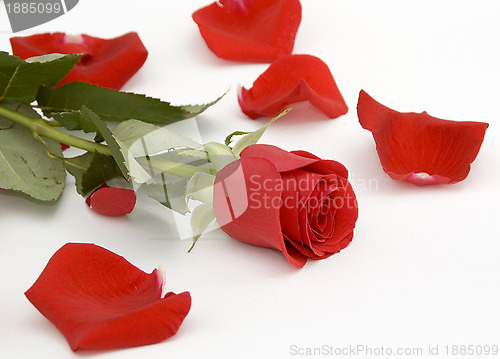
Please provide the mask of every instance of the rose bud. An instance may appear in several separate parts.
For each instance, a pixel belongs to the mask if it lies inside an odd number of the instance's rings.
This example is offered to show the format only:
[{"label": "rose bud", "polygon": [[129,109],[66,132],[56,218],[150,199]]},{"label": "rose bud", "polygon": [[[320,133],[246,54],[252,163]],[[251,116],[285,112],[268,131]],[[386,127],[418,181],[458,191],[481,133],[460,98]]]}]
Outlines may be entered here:
[{"label": "rose bud", "polygon": [[229,164],[218,172],[214,188],[214,211],[219,225],[223,231],[233,238],[252,245],[277,249],[283,252],[290,263],[299,268],[304,266],[308,258],[318,260],[327,258],[345,248],[353,238],[353,231],[358,215],[358,207],[354,192],[347,178],[349,173],[342,164],[332,160],[324,160],[304,151],[296,151],[288,152],[274,146],[256,144],[248,147],[241,152],[240,159]]}]

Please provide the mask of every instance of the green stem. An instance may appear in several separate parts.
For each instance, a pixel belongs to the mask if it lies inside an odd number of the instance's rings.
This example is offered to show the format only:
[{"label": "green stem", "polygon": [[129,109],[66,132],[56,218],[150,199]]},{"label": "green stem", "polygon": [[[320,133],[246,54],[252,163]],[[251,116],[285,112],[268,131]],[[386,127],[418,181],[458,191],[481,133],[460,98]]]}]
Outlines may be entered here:
[{"label": "green stem", "polygon": [[196,173],[201,172],[211,174],[210,169],[206,168],[202,168],[182,163],[164,160],[148,157],[144,158],[138,159],[138,162],[143,165],[151,168],[156,171],[170,175],[178,177],[185,177],[189,179]]},{"label": "green stem", "polygon": [[49,126],[54,127],[62,127],[62,126],[58,121],[52,120],[47,120],[45,121]]},{"label": "green stem", "polygon": [[40,136],[52,139],[61,143],[91,152],[97,152],[111,157],[111,152],[108,146],[83,139],[66,133],[54,128],[44,120],[30,117],[4,107],[0,105],[0,116],[25,127],[32,131],[34,133]]}]

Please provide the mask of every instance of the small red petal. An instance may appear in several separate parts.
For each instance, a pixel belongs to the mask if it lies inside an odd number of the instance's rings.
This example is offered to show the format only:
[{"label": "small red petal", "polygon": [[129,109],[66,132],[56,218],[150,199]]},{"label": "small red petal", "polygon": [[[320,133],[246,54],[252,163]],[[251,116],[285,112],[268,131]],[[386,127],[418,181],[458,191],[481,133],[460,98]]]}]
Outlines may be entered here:
[{"label": "small red petal", "polygon": [[100,214],[108,216],[122,216],[131,213],[134,208],[136,201],[136,195],[133,190],[120,188],[108,187],[107,185],[103,185],[89,196],[87,197],[86,202],[89,207],[94,211]]},{"label": "small red petal", "polygon": [[113,39],[105,39],[97,38],[86,35],[72,36],[61,33],[47,33],[34,35],[26,37],[14,37],[10,39],[14,55],[23,59],[52,53],[73,54],[81,53],[85,55],[81,59],[68,74],[57,86],[74,81],[84,81],[100,86],[115,89],[119,89],[139,70],[146,60],[148,53],[136,32],[132,32]]},{"label": "small red petal", "polygon": [[188,292],[161,297],[163,283],[157,270],[147,274],[131,264],[122,257],[94,244],[70,243],[65,245],[54,254],[37,280],[25,294],[32,304],[63,333],[73,350],[84,349],[103,350],[130,347],[158,343],[174,335],[190,310],[191,298]]},{"label": "small red petal", "polygon": [[467,121],[462,122],[439,119],[431,116],[426,113],[400,113],[378,103],[361,89],[357,106],[359,121],[362,127],[372,132],[383,169],[391,178],[401,181],[406,181],[419,185],[440,184],[438,183],[450,184],[465,180],[470,170],[470,165],[478,155],[488,123]]},{"label": "small red petal", "polygon": [[65,144],[61,143],[61,147],[62,151],[66,150],[66,149],[70,148],[70,146]]},{"label": "small red petal", "polygon": [[221,0],[199,10],[192,14],[193,19],[198,25],[201,34],[210,49],[220,58],[237,61],[262,62],[271,62],[281,56],[292,53],[296,34],[301,21],[301,5],[299,0]]},{"label": "small red petal", "polygon": [[276,116],[291,104],[303,101],[309,101],[311,105],[323,112],[330,118],[335,118],[347,113],[348,109],[346,104],[327,65],[319,58],[309,55],[289,55],[284,56],[272,63],[266,71],[258,77],[250,90],[242,88],[238,98],[241,109],[248,116],[254,119],[260,116]]}]

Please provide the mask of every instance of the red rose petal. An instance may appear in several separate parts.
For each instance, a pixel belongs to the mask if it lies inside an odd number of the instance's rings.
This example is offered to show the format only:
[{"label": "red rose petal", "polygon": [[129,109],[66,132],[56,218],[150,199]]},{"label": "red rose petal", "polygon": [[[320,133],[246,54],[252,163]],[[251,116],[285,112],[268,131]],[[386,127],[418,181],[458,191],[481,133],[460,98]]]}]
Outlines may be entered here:
[{"label": "red rose petal", "polygon": [[312,249],[306,246],[301,245],[294,241],[289,241],[300,253],[309,258],[319,260],[325,259],[339,252],[348,246],[352,240],[354,235],[354,231],[350,231],[343,239],[334,245],[330,244],[321,243],[315,244],[315,247],[324,251],[326,253],[322,256],[318,256],[314,253]]},{"label": "red rose petal", "polygon": [[266,159],[272,163],[279,172],[289,171],[307,166],[315,163],[318,160],[313,158],[308,158],[288,152],[275,146],[262,144],[255,144],[246,148],[241,152],[240,157],[247,158],[259,158]]},{"label": "red rose petal", "polygon": [[470,170],[470,165],[478,155],[488,124],[480,122],[461,122],[439,119],[431,116],[426,113],[400,113],[378,103],[365,92],[361,90],[357,107],[359,120],[362,127],[372,132],[383,169],[391,178],[401,181],[406,181],[419,185],[425,185],[442,183],[449,184],[459,182],[466,178]]},{"label": "red rose petal", "polygon": [[267,70],[257,78],[250,90],[242,88],[238,98],[241,109],[249,117],[255,119],[261,116],[276,116],[291,104],[303,101],[309,101],[311,105],[323,112],[330,118],[335,118],[347,113],[348,108],[327,65],[319,58],[309,55],[288,55],[282,57],[271,64]]},{"label": "red rose petal", "polygon": [[243,242],[262,247],[276,249],[282,251],[290,263],[299,269],[305,265],[307,258],[302,255],[292,246],[285,243],[280,227],[279,210],[280,203],[273,203],[271,199],[276,198],[280,199],[280,187],[281,181],[279,173],[271,163],[264,159],[242,159],[232,162],[217,173],[214,189],[214,212],[221,229],[230,236]]},{"label": "red rose petal", "polygon": [[198,25],[201,34],[208,46],[218,57],[230,60],[256,62],[271,62],[281,56],[292,53],[296,34],[301,21],[301,5],[299,0],[221,0],[197,11],[192,15],[193,19]]},{"label": "red rose petal", "polygon": [[305,245],[310,246],[311,242],[307,232],[310,229],[307,223],[307,210],[310,205],[307,201],[315,185],[321,179],[321,175],[299,169],[282,173],[280,174],[284,184],[281,196],[282,200],[282,204],[280,214],[281,227],[284,234],[290,239]]},{"label": "red rose petal", "polygon": [[121,89],[126,82],[139,70],[144,63],[148,54],[137,33],[133,32],[113,39],[105,39],[97,38],[86,35],[72,36],[61,33],[47,33],[34,35],[26,37],[14,37],[10,39],[14,55],[23,59],[53,53],[71,54],[84,53],[82,58],[58,85],[59,86],[72,81],[85,81],[103,87],[115,89]]},{"label": "red rose petal", "polygon": [[33,285],[25,294],[32,304],[63,333],[73,350],[84,349],[92,349],[97,350],[123,348],[158,343],[170,337],[176,333],[191,306],[191,298],[188,292],[178,294],[170,293],[161,299],[163,282],[157,270],[148,274],[135,267],[123,258],[101,247],[92,244],[70,243],[65,245],[54,254],[40,276]]},{"label": "red rose petal", "polygon": [[334,173],[341,177],[346,178],[348,177],[348,172],[344,165],[336,161],[330,160],[324,160],[306,151],[292,151],[290,152],[299,156],[310,158],[319,160],[305,167],[305,169],[313,172],[325,174]]},{"label": "red rose petal", "polygon": [[134,208],[136,201],[136,196],[135,191],[128,189],[108,187],[107,185],[103,185],[89,196],[87,197],[86,202],[89,207],[94,211],[100,214],[108,216],[122,216],[131,213]]}]

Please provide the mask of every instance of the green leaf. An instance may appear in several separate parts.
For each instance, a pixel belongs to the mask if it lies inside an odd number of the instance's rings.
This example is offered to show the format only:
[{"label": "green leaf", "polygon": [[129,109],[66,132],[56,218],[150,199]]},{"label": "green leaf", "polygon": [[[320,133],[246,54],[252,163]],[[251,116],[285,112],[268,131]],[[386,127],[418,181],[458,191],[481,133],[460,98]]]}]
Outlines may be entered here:
[{"label": "green leaf", "polygon": [[136,190],[142,192],[175,211],[184,214],[189,210],[187,204],[190,199],[198,200],[207,203],[212,203],[214,179],[213,173],[215,169],[235,160],[230,148],[221,144],[211,143],[204,146],[188,138],[175,133],[166,128],[136,120],[129,120],[119,124],[113,131],[114,138],[120,146],[130,178]]},{"label": "green leaf", "polygon": [[260,139],[271,123],[282,117],[291,110],[287,109],[280,114],[276,117],[270,120],[261,128],[253,132],[251,132],[239,139],[233,148],[233,153],[238,159],[240,154],[245,148],[249,146],[257,143]]},{"label": "green leaf", "polygon": [[[44,63],[54,61],[65,57],[68,55],[57,53],[50,53],[52,54],[48,54],[37,56],[31,57],[25,60],[24,61],[28,63],[32,63],[36,62],[40,63]],[[80,58],[84,55],[78,54],[75,55]],[[54,85],[57,84],[56,82]]]},{"label": "green leaf", "polygon": [[188,212],[188,207],[185,198],[185,192],[187,183],[187,179],[160,174],[161,179],[156,182],[150,183],[144,183],[138,186],[134,186],[134,189],[143,193],[167,207],[183,215]]},{"label": "green leaf", "polygon": [[[20,191],[36,199],[44,201],[53,201],[59,198],[64,188],[66,173],[63,165],[60,160],[52,158],[49,154],[62,157],[61,144],[46,138],[43,143],[37,140],[31,131],[21,126],[0,118],[0,188],[11,190]],[[10,108],[31,117],[36,117],[37,113],[27,106],[18,104],[3,104],[3,106]]]},{"label": "green leaf", "polygon": [[[199,157],[195,157],[191,156],[192,151],[198,151],[190,149],[201,147],[201,144],[183,136],[177,134],[165,128],[161,128],[155,125],[136,120],[129,120],[119,124],[113,131],[114,138],[119,145],[125,161],[125,165],[132,180],[139,185],[147,182],[151,183],[152,177],[159,173],[168,170],[165,168],[156,168],[155,164],[167,164],[169,169],[179,175],[176,171],[180,169],[178,163],[187,163],[191,162],[197,165],[209,163],[201,157],[202,164]],[[175,148],[180,148],[178,152]]]},{"label": "green leaf", "polygon": [[229,146],[233,140],[233,137],[236,136],[241,136],[246,135],[251,133],[252,132],[242,131],[234,131],[234,132],[228,135],[225,140],[224,144],[227,146]]},{"label": "green leaf", "polygon": [[101,134],[106,142],[117,165],[124,177],[128,179],[128,170],[125,164],[125,160],[122,154],[120,146],[114,137],[109,129],[99,116],[85,106],[81,107],[82,121],[86,123],[89,126],[95,130],[92,132],[97,132]]},{"label": "green leaf", "polygon": [[175,133],[166,128],[136,120],[129,120],[119,124],[113,131],[113,135],[116,141],[120,146],[130,178],[136,190],[142,192],[166,206],[179,213],[184,214],[188,211],[186,193],[188,180],[200,172],[212,172],[211,166],[202,145],[188,138]]},{"label": "green leaf", "polygon": [[213,189],[215,181],[215,176],[200,172],[192,176],[187,184],[186,189],[186,200],[192,199],[197,200],[203,203],[208,204],[213,204]]},{"label": "green leaf", "polygon": [[29,104],[34,101],[41,86],[51,87],[56,85],[73,67],[80,59],[82,55],[55,55],[33,58],[27,61],[22,60],[5,52],[0,52],[0,102],[20,102]]},{"label": "green leaf", "polygon": [[164,127],[160,127],[149,123],[132,119],[121,123],[113,129],[113,135],[132,151],[135,152],[133,148],[139,148],[141,153],[143,149],[143,145],[141,141],[144,141],[147,147],[148,153],[150,155],[177,148],[197,149],[202,147],[202,145],[191,139],[171,131]]},{"label": "green leaf", "polygon": [[91,192],[102,184],[116,177],[123,176],[114,158],[95,152],[87,152],[85,154],[75,157],[65,159],[64,163],[67,171],[75,177],[77,192],[85,197]]},{"label": "green leaf", "polygon": [[215,100],[207,104],[188,105],[180,106],[183,110],[189,112],[187,113],[191,114],[190,118],[191,117],[195,116],[203,112],[208,108],[214,105],[215,104],[225,96],[229,91],[229,88],[225,93]]},{"label": "green leaf", "polygon": [[226,145],[220,143],[214,142],[210,142],[206,144],[205,143],[204,148],[212,165],[216,172],[220,171],[224,167],[237,159],[230,148]]},{"label": "green leaf", "polygon": [[212,206],[208,204],[201,204],[194,208],[191,214],[191,226],[193,233],[193,243],[191,247],[188,251],[189,252],[193,249],[198,240],[208,227],[215,219],[215,215]]},{"label": "green leaf", "polygon": [[130,93],[100,87],[88,83],[78,82],[72,82],[58,88],[50,88],[42,87],[37,98],[38,103],[47,117],[52,117],[70,130],[80,129],[83,124],[78,125],[81,120],[80,110],[82,106],[87,107],[104,121],[116,121],[120,122],[133,119],[154,124],[165,125],[195,116],[199,114],[217,102],[220,98],[208,104],[198,105],[174,106],[167,102],[140,94]]}]

